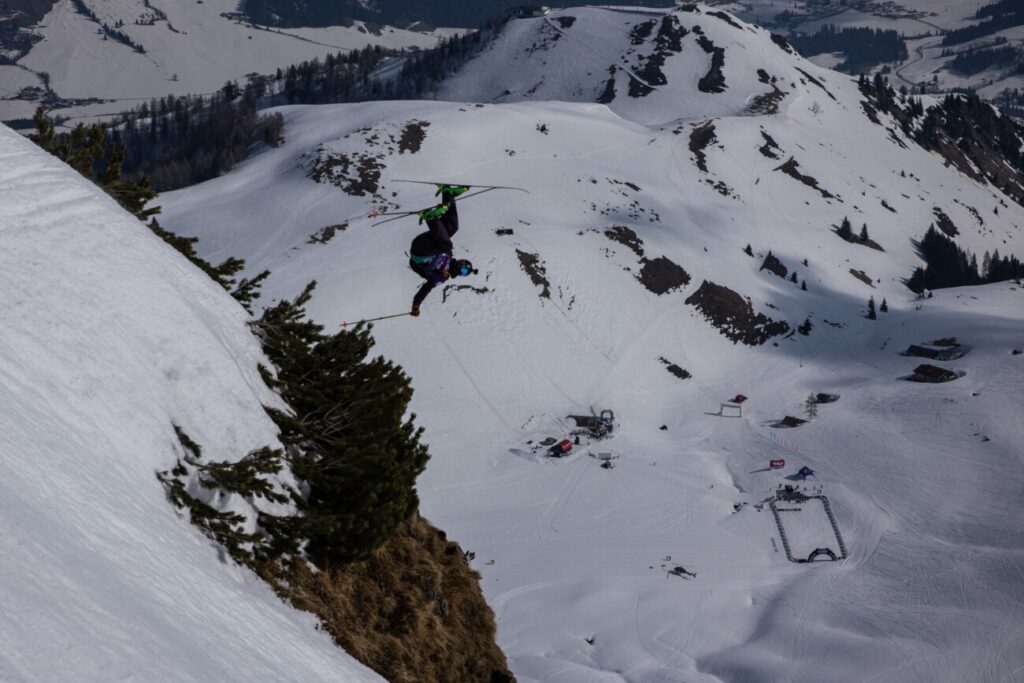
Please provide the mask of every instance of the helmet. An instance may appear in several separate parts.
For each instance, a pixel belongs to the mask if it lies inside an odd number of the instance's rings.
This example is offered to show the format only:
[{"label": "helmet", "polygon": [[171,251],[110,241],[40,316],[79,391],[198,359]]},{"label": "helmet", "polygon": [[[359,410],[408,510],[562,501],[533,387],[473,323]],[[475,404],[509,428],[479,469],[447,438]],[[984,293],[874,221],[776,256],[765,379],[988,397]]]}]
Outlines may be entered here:
[{"label": "helmet", "polygon": [[473,264],[468,260],[463,259],[461,260],[457,260],[452,263],[451,273],[455,276],[465,277],[476,272],[473,267]]}]

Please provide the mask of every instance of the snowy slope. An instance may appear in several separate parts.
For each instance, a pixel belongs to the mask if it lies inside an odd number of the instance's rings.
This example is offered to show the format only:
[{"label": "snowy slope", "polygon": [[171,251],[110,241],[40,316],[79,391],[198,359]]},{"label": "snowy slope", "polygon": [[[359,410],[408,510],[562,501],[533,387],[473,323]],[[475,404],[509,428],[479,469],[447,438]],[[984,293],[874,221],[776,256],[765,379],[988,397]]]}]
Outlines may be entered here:
[{"label": "snowy slope", "polygon": [[155,472],[172,467],[180,455],[172,423],[182,426],[211,459],[237,459],[256,447],[275,443],[276,430],[261,406],[277,402],[256,371],[262,352],[245,325],[246,314],[227,294],[90,183],[8,128],[0,126],[0,285],[6,301],[0,343],[0,543],[0,679],[6,681],[254,681],[381,680],[335,646],[329,636],[316,630],[314,617],[289,609],[254,575],[235,566],[168,503]]},{"label": "snowy slope", "polygon": [[[26,75],[50,73],[50,87],[64,99],[104,99],[104,103],[57,109],[59,115],[95,115],[120,112],[149,99],[170,94],[211,93],[230,80],[243,81],[247,73],[266,74],[298,62],[371,45],[394,48],[409,47],[430,48],[451,31],[419,33],[389,27],[371,28],[358,21],[351,27],[269,29],[240,22],[233,17],[239,4],[234,0],[206,0],[202,3],[131,0],[105,1],[83,0],[101,22],[113,27],[119,21],[124,23],[117,29],[145,48],[145,55],[115,40],[105,40],[98,23],[76,11],[71,0],[60,0],[35,31],[44,38],[15,65],[0,68],[0,119],[29,116],[36,104],[11,99],[24,85]],[[39,78],[33,77],[33,85],[40,85]]]},{"label": "snowy slope", "polygon": [[[396,182],[406,178],[524,186],[531,195],[491,192],[463,203],[455,254],[472,258],[481,275],[430,295],[420,318],[383,321],[374,328],[380,351],[406,367],[417,391],[413,403],[434,455],[419,485],[425,513],[465,541],[499,621],[499,641],[520,681],[1024,681],[1023,511],[1024,355],[1024,289],[1012,283],[941,292],[920,302],[899,282],[919,263],[912,244],[943,211],[959,228],[958,244],[975,251],[1024,252],[1024,210],[863,115],[855,82],[782,51],[766,32],[702,12],[669,14],[670,25],[687,29],[680,48],[664,56],[660,88],[631,98],[625,69],[642,69],[655,49],[657,29],[633,46],[632,27],[664,14],[579,7],[508,25],[504,36],[448,84],[443,94],[468,100],[520,100],[509,104],[397,102],[284,109],[287,143],[251,158],[227,176],[160,198],[170,227],[199,235],[207,257],[244,256],[253,270],[272,269],[265,301],[296,295],[311,277],[320,282],[310,310],[325,325],[406,311],[418,283],[403,254],[418,229],[412,218],[376,226],[364,217],[374,208],[418,209],[432,202],[431,188]],[[845,562],[808,565],[787,562],[771,513],[754,509],[804,463],[816,471],[850,553]],[[814,323],[810,336],[778,334],[759,346],[732,342],[688,302],[709,281],[728,288],[776,323]],[[612,440],[580,447],[567,459],[549,460],[529,450],[539,437],[566,435],[566,414],[612,408],[619,426]],[[904,381],[919,360],[898,355],[907,345],[956,335],[971,351],[948,366],[964,375],[949,385],[922,385]],[[725,92],[707,94],[696,87],[715,57],[696,42],[696,28],[724,53]],[[789,431],[775,426],[786,415],[804,416],[804,401],[812,391],[840,394],[808,424]],[[797,511],[789,526],[801,551],[829,536],[823,521]],[[846,215],[886,251],[845,242],[830,230]],[[809,289],[758,268],[770,249]],[[740,419],[718,417],[719,404],[740,392],[750,397]],[[616,96],[607,106],[595,103],[616,63]],[[869,296],[891,308],[872,323],[863,317]],[[649,276],[673,271],[664,258],[686,270],[686,283]],[[791,157],[817,190],[782,170]],[[614,467],[604,470],[588,453],[610,453]],[[683,381],[667,371],[666,361],[693,374]],[[788,460],[780,473],[766,470],[773,457]],[[690,580],[670,573],[676,565],[698,574]],[[551,43],[552,23],[567,34]]]},{"label": "snowy slope", "polygon": [[[1015,27],[999,31],[987,36],[950,47],[942,45],[942,34],[947,31],[968,27],[977,23],[976,14],[981,7],[994,4],[996,0],[901,0],[897,2],[851,3],[837,1],[811,4],[800,2],[787,4],[766,0],[745,0],[741,2],[723,0],[715,4],[734,12],[743,19],[768,26],[774,26],[776,31],[814,33],[827,24],[843,27],[865,27],[896,31],[907,38],[908,58],[901,63],[893,64],[891,78],[896,86],[934,85],[941,91],[963,88],[976,89],[982,97],[992,98],[1004,91],[1021,88],[1024,84],[1024,76],[1018,73],[1017,65],[991,68],[976,74],[967,75],[955,72],[947,66],[954,56],[943,52],[957,52],[992,46],[996,40],[1008,41],[1009,45],[1019,47],[1024,39],[1024,27]],[[786,10],[802,16],[781,23],[775,15]],[[823,64],[831,59],[831,55],[821,55],[814,58],[815,63]]]}]

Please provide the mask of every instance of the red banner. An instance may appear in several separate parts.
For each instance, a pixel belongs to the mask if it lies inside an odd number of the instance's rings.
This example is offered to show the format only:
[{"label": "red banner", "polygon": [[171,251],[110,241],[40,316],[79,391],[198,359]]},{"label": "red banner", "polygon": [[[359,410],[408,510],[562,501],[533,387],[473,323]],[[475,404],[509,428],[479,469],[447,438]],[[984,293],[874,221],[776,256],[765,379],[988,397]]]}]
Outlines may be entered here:
[{"label": "red banner", "polygon": [[770,469],[779,469],[785,467],[785,459],[774,459],[770,461]]}]

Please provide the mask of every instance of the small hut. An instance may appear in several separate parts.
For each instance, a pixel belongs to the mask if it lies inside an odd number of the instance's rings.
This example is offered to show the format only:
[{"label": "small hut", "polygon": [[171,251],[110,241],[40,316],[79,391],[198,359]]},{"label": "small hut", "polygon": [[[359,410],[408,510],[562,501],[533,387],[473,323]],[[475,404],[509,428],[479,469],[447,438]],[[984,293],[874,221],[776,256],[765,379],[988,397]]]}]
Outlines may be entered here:
[{"label": "small hut", "polygon": [[952,381],[958,379],[958,375],[954,371],[932,365],[922,364],[915,369],[911,377],[911,381],[930,383],[940,383]]},{"label": "small hut", "polygon": [[910,345],[903,355],[914,357],[919,357],[943,361],[954,360],[963,356],[964,352],[962,348],[958,346],[949,346],[942,348],[934,348],[929,346],[919,345]]}]

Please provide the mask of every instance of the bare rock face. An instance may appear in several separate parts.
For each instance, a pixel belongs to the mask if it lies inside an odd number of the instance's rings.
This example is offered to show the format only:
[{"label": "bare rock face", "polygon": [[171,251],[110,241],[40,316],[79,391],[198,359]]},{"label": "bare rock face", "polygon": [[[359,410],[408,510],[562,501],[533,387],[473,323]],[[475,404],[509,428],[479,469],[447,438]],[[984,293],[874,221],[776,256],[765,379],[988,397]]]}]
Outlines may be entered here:
[{"label": "bare rock face", "polygon": [[772,337],[785,334],[791,329],[787,322],[775,321],[762,314],[755,312],[750,302],[732,290],[705,280],[697,291],[686,300],[686,304],[696,307],[708,321],[730,340],[752,346],[762,345]]}]

